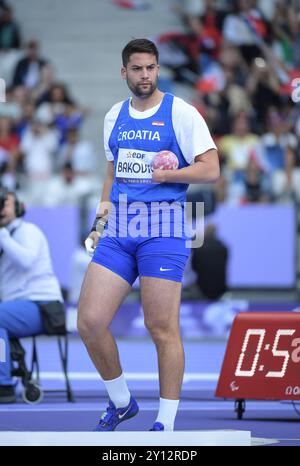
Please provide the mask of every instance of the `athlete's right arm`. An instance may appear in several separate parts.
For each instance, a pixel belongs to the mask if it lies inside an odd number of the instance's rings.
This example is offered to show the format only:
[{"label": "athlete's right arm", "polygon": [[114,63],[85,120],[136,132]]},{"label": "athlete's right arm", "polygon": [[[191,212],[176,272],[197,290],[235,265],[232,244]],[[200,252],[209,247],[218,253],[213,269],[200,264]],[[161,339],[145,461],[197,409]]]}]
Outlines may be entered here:
[{"label": "athlete's right arm", "polygon": [[[96,214],[96,218],[104,217],[107,218],[109,213],[110,205],[111,204],[109,199],[112,185],[114,177],[114,161],[107,161],[107,168],[106,177],[104,182],[102,191],[101,200],[98,205]],[[89,255],[93,255],[96,247],[101,236],[101,234],[97,231],[91,231],[88,237],[85,242],[85,246],[87,251]]]}]

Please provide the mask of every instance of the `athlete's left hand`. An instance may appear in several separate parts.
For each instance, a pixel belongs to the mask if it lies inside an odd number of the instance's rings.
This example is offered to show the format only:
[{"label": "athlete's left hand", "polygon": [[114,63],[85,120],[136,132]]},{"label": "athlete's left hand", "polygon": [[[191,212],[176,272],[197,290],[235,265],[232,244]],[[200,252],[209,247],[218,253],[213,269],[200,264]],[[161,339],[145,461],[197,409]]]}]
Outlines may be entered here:
[{"label": "athlete's left hand", "polygon": [[167,172],[171,171],[170,170],[154,169],[153,172],[152,177],[152,181],[158,183],[163,183],[167,181]]}]

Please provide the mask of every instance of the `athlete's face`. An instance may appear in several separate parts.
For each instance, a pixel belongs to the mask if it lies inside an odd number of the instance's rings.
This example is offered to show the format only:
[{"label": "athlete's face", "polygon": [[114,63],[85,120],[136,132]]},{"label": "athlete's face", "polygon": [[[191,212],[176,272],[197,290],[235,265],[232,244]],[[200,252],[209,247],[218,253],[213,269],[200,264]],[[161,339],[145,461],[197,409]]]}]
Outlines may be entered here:
[{"label": "athlete's face", "polygon": [[123,79],[126,79],[128,87],[135,96],[141,98],[147,98],[151,96],[157,88],[157,84],[159,73],[159,67],[155,55],[144,53],[135,53],[130,56],[130,59],[126,67],[123,67],[121,71]]}]

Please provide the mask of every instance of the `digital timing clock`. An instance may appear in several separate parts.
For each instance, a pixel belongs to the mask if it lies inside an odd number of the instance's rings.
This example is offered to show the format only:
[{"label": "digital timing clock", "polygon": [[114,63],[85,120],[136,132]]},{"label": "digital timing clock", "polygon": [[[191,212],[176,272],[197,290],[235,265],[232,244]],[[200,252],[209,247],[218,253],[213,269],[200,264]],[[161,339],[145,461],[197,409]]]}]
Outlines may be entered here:
[{"label": "digital timing clock", "polygon": [[237,315],[233,323],[215,395],[224,398],[234,398],[238,400],[251,399],[276,400],[300,400],[300,313],[294,312],[243,312]]}]

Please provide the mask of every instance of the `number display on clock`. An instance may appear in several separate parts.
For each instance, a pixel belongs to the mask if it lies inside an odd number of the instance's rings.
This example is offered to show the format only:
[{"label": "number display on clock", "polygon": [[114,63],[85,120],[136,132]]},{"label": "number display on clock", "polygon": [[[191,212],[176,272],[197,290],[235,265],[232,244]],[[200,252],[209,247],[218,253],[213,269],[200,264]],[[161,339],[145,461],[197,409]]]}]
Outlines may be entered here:
[{"label": "number display on clock", "polygon": [[216,392],[216,396],[228,398],[283,399],[300,399],[300,314],[291,312],[248,312],[239,314],[235,319],[229,338]]}]

